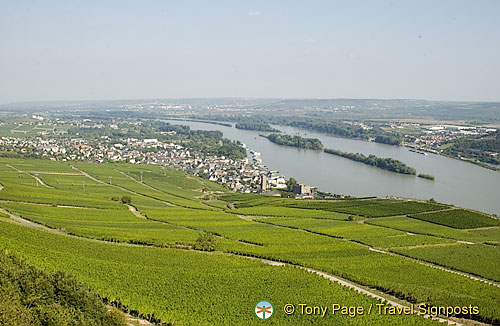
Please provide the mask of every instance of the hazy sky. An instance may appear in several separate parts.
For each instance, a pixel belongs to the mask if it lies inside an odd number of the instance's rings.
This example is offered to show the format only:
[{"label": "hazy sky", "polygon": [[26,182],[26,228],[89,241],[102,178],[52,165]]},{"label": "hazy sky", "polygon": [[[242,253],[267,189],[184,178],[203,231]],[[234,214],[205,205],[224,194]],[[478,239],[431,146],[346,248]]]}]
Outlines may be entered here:
[{"label": "hazy sky", "polygon": [[0,103],[16,101],[70,99],[112,99],[194,97],[282,97],[305,98],[416,98],[423,99],[500,101],[500,1],[469,0],[361,1],[208,1],[105,1],[54,1],[0,0]]}]

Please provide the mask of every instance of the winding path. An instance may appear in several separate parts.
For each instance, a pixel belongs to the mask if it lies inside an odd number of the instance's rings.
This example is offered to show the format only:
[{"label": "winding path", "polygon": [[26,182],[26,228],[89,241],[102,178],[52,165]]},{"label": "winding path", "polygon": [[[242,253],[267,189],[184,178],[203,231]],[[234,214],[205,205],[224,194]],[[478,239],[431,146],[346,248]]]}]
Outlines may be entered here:
[{"label": "winding path", "polygon": [[[377,300],[396,307],[406,307],[402,304],[397,302],[398,299],[388,295],[382,296],[353,282],[345,280],[336,276],[317,270],[301,266],[281,262],[268,259],[264,259],[252,257],[225,252],[217,251],[216,253],[238,257],[248,259],[259,260],[263,263],[275,266],[291,266],[302,269],[322,277],[328,280],[353,289],[358,292],[369,296]],[[146,245],[126,243],[127,242],[112,242],[75,235],[71,235],[57,229],[54,229],[38,223],[27,220],[4,209],[0,208],[0,212],[8,215],[15,222],[29,227],[36,228],[56,234],[93,242],[105,243],[106,244],[126,246],[137,247],[147,247]],[[446,322],[450,325],[464,326],[462,324],[452,320],[416,313],[425,318],[431,318],[442,322]],[[127,205],[132,212],[138,217],[145,218],[144,216],[131,205]],[[183,250],[190,250],[206,254],[211,254],[215,252],[209,252],[190,249],[180,249]]]},{"label": "winding path", "polygon": [[78,171],[83,175],[92,180],[98,183],[113,187],[135,195],[150,199],[153,199],[163,203],[168,206],[175,206],[175,205],[169,202],[155,198],[136,192],[120,186],[107,183],[94,177],[90,175],[86,172],[77,168],[78,167],[72,166],[70,166],[74,169]]},{"label": "winding path", "polygon": [[[261,221],[252,219],[253,216],[245,216],[239,215],[237,216],[247,221],[252,221],[275,226],[278,227],[301,231],[314,234],[320,236],[324,236],[343,240],[356,243],[356,244],[364,246],[371,251],[379,253],[402,258],[408,260],[430,267],[451,273],[458,275],[493,286],[500,288],[500,283],[495,281],[491,280],[462,271],[459,271],[429,262],[414,258],[390,251],[388,251],[378,248],[373,247],[369,245],[338,236],[335,236],[323,233],[301,228],[292,227],[284,225]],[[257,218],[261,218],[259,215]]]},{"label": "winding path", "polygon": [[39,182],[42,186],[53,189],[53,187],[48,185],[41,180],[37,175],[34,175],[28,172],[20,170],[9,164],[6,164],[6,166],[15,170],[16,172],[26,174],[34,178],[37,182],[38,184]]}]

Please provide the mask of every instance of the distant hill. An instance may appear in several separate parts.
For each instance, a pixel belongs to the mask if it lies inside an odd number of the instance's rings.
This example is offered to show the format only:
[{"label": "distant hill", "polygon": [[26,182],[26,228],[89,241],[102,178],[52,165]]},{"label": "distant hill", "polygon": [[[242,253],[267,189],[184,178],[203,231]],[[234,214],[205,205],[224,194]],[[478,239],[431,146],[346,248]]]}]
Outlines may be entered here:
[{"label": "distant hill", "polygon": [[0,112],[33,112],[64,111],[121,110],[125,109],[139,112],[142,109],[152,109],[165,114],[163,107],[169,105],[189,107],[190,112],[207,113],[207,108],[219,107],[232,110],[255,114],[277,113],[300,114],[307,116],[313,111],[314,115],[322,118],[331,117],[332,112],[328,110],[336,108],[335,119],[383,119],[462,120],[472,124],[489,123],[500,123],[500,102],[435,101],[404,99],[287,99],[229,98],[180,98],[178,99],[150,99],[116,100],[62,101],[41,101],[9,103],[0,105]]}]

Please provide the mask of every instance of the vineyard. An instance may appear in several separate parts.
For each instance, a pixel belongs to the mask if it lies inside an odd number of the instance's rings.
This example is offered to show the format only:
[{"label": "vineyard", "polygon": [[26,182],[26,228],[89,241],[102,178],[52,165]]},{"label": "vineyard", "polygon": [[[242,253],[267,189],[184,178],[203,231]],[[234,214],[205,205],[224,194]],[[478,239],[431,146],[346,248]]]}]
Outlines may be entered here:
[{"label": "vineyard", "polygon": [[[312,302],[326,305],[332,302],[342,302],[346,304],[367,306],[378,301],[304,271],[289,267],[273,267],[256,261],[220,254],[214,255],[170,249],[118,246],[101,244],[50,234],[42,231],[34,230],[0,221],[0,238],[3,246],[39,266],[53,271],[64,270],[73,274],[109,301],[118,301],[144,316],[154,315],[156,319],[180,325],[232,325],[236,324],[259,325],[252,312],[255,303],[264,297],[272,301],[277,311],[286,303]],[[314,319],[315,324],[329,325],[335,323],[385,325],[389,322],[402,325],[424,325],[433,323],[416,316],[395,317],[374,315],[360,317],[355,320],[330,315],[327,319]],[[268,321],[271,325],[294,324],[306,324],[312,321],[309,316],[289,316],[279,313]],[[254,284],[266,284],[260,288]]]},{"label": "vineyard", "polygon": [[[450,246],[423,248],[410,248],[398,249],[397,252],[413,257],[429,261],[456,268],[457,270],[461,270],[493,280],[500,281],[500,269],[498,268],[500,252],[500,247],[496,246],[491,246],[479,244],[465,244],[461,243],[456,245]],[[481,261],[481,264],[476,263]]]},{"label": "vineyard", "polygon": [[500,226],[500,221],[484,214],[467,210],[459,209],[449,210],[438,212],[422,214],[415,214],[410,216],[422,220],[459,229],[468,229],[495,226]]},{"label": "vineyard", "polygon": [[[1,158],[0,166],[0,247],[50,272],[66,271],[97,293],[126,311],[150,320],[178,325],[209,325],[260,324],[253,313],[254,304],[264,299],[274,303],[275,315],[265,322],[273,325],[324,324],[422,325],[436,323],[418,316],[387,316],[375,314],[353,318],[338,315],[325,318],[297,314],[290,316],[281,312],[285,303],[306,303],[317,305],[336,303],[369,305],[377,300],[297,267],[311,268],[348,281],[370,291],[405,304],[423,302],[434,306],[471,304],[480,307],[479,315],[459,316],[489,323],[500,323],[500,287],[486,281],[500,281],[498,271],[500,235],[498,218],[429,201],[378,198],[325,200],[298,200],[233,193],[214,183],[167,168],[151,165],[69,163]],[[209,239],[211,253],[199,246],[201,239]],[[273,266],[263,263],[260,259],[285,263],[289,266]]]}]

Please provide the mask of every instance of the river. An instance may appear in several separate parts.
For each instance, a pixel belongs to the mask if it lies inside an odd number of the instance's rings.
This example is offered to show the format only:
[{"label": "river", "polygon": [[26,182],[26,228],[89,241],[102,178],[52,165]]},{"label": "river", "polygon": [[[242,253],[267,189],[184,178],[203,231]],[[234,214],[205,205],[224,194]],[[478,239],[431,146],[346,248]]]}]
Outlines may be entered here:
[{"label": "river", "polygon": [[192,129],[209,130],[219,130],[223,132],[224,137],[244,143],[251,149],[260,152],[263,164],[272,170],[278,170],[288,178],[293,177],[302,183],[315,186],[320,190],[338,194],[357,196],[375,196],[380,197],[391,196],[422,199],[433,198],[440,202],[500,215],[500,173],[477,166],[473,164],[433,154],[424,155],[412,152],[407,148],[359,140],[346,139],[287,126],[272,126],[288,134],[320,139],[325,147],[348,152],[358,152],[366,155],[373,154],[379,157],[389,157],[399,160],[416,169],[417,173],[425,173],[434,175],[436,179],[432,181],[416,177],[391,172],[320,151],[308,150],[282,146],[272,143],[267,139],[258,135],[263,132],[235,129],[237,128],[190,121],[164,120],[172,124],[189,125]]}]

